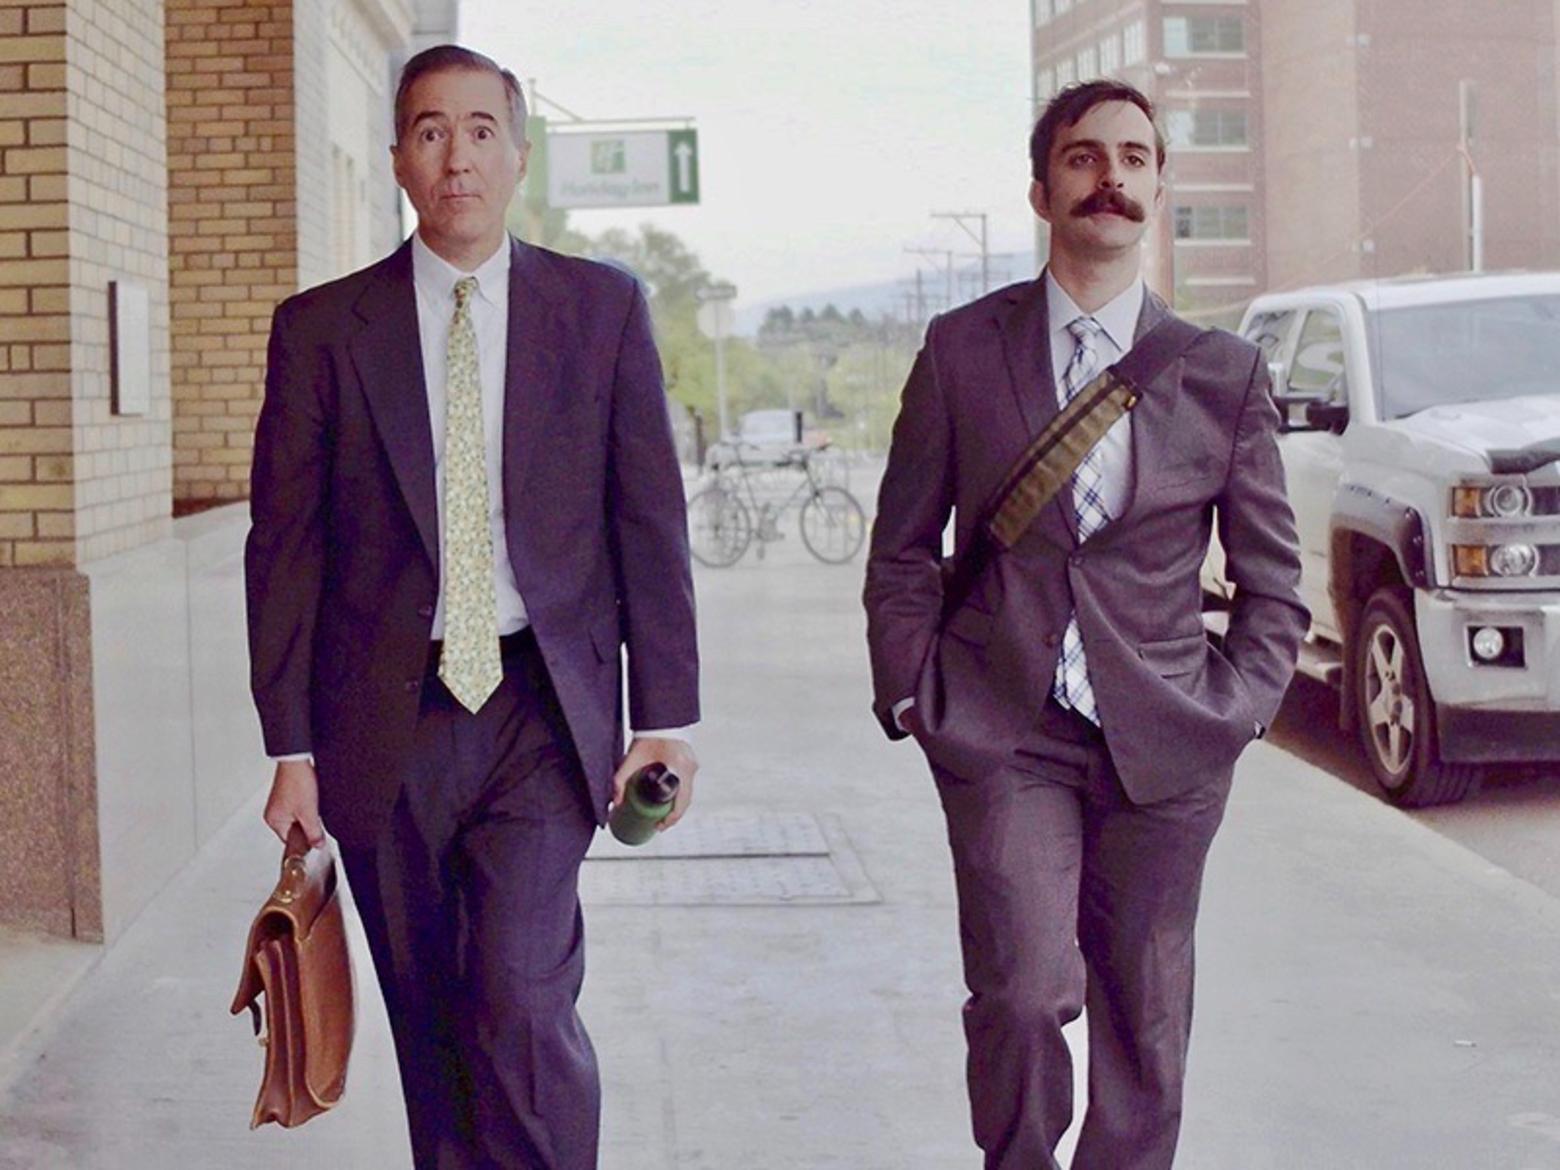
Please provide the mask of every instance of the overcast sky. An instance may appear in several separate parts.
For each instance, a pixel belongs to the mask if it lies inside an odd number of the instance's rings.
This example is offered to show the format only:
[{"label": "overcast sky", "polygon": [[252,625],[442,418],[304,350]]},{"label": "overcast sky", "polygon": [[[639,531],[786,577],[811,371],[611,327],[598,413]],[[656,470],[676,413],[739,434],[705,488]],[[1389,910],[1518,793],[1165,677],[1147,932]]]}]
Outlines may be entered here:
[{"label": "overcast sky", "polygon": [[[572,211],[571,223],[587,232],[651,221],[684,237],[713,273],[738,285],[741,306],[791,294],[908,276],[918,263],[906,245],[973,250],[954,226],[929,219],[932,210],[987,211],[992,252],[1032,249],[1032,217],[1025,203],[1029,109],[1028,0],[789,0],[690,0],[661,4],[630,0],[577,0],[567,5],[526,0],[463,0],[461,37],[584,118],[692,115],[699,132],[702,204],[697,207]],[[1028,263],[1008,279],[1032,276]]]}]

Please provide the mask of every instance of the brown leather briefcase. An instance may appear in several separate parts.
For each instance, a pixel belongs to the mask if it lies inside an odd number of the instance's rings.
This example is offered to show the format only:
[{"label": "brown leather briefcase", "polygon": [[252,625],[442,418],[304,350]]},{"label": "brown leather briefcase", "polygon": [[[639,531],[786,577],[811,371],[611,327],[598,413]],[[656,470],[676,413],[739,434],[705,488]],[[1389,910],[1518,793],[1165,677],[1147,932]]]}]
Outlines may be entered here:
[{"label": "brown leather briefcase", "polygon": [[235,1015],[248,1008],[266,1055],[263,1076],[250,1127],[274,1121],[287,1128],[298,1125],[337,1104],[343,1092],[354,1029],[353,976],[337,882],[335,861],[327,848],[310,849],[300,828],[294,825],[284,851],[279,881],[251,926],[242,977],[231,1010]]}]

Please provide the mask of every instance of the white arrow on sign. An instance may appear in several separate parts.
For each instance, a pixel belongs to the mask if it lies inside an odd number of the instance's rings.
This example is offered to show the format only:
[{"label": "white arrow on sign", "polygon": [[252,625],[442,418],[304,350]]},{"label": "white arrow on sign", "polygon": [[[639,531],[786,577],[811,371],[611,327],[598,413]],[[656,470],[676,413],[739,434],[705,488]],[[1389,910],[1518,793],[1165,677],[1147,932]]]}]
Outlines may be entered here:
[{"label": "white arrow on sign", "polygon": [[682,191],[690,191],[692,184],[692,176],[691,172],[694,149],[688,142],[682,141],[674,148],[678,169],[678,189]]}]

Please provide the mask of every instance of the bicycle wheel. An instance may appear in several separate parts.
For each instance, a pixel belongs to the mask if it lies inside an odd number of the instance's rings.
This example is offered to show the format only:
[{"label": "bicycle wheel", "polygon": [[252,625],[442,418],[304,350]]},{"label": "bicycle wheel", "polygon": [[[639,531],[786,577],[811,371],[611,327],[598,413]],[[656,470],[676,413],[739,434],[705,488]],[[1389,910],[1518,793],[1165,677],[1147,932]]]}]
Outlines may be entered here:
[{"label": "bicycle wheel", "polygon": [[830,486],[819,489],[803,503],[800,516],[800,526],[803,543],[816,558],[826,563],[845,563],[853,558],[864,542],[866,526],[864,511],[856,498],[843,488]]},{"label": "bicycle wheel", "polygon": [[688,503],[691,551],[696,560],[709,567],[727,567],[735,563],[745,551],[753,535],[751,516],[745,504],[734,494],[717,485],[699,491]]}]

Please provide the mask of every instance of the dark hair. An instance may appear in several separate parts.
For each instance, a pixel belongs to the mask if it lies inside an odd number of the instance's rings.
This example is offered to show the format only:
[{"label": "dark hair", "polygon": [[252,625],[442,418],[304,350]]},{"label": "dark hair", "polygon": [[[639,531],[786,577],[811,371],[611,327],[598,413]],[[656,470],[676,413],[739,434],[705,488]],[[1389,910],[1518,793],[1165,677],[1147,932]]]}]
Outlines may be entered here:
[{"label": "dark hair", "polygon": [[1051,152],[1058,129],[1076,125],[1089,110],[1103,103],[1117,101],[1130,102],[1142,110],[1153,126],[1158,168],[1162,171],[1166,158],[1165,141],[1157,123],[1153,104],[1141,91],[1127,83],[1110,79],[1098,79],[1067,85],[1051,99],[1033,128],[1029,143],[1032,177],[1043,184],[1047,181],[1047,170]]},{"label": "dark hair", "polygon": [[503,83],[508,103],[512,137],[517,145],[525,145],[527,110],[522,88],[513,72],[500,66],[486,55],[455,44],[442,44],[426,49],[413,56],[402,68],[394,100],[394,122],[396,142],[400,140],[407,127],[408,112],[405,107],[406,98],[413,84],[422,77],[437,72],[468,70],[488,72],[498,77]]}]

